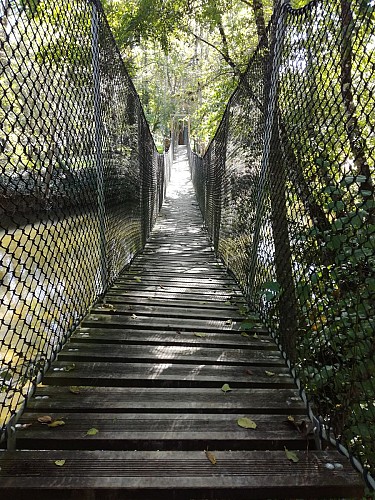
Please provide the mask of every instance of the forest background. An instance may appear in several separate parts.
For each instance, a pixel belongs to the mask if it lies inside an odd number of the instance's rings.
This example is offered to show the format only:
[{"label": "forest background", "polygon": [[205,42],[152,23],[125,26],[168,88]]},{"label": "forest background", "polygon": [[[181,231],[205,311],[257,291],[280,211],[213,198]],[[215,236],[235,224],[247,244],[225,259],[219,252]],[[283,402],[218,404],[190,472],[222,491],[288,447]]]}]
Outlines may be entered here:
[{"label": "forest background", "polygon": [[[171,117],[177,115],[181,118],[190,117],[191,136],[197,151],[202,153],[213,136],[222,116],[227,103],[261,38],[279,0],[104,0],[103,5],[121,54],[138,92],[158,148],[163,150],[164,140],[169,136]],[[308,3],[308,0],[293,0],[290,5],[294,8],[299,8]]]}]

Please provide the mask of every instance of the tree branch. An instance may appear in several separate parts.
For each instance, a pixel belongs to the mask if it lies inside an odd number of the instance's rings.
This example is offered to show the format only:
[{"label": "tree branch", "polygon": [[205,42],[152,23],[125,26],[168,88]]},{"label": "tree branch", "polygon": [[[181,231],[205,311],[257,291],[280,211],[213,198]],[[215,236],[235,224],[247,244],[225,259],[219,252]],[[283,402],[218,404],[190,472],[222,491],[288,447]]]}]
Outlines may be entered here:
[{"label": "tree branch", "polygon": [[258,40],[261,41],[261,40],[265,35],[266,31],[265,22],[264,11],[263,7],[262,0],[253,0],[252,5],[252,6],[254,13],[255,21],[257,29]]},{"label": "tree branch", "polygon": [[[201,41],[212,48],[219,53],[231,68],[232,68],[235,75],[239,75],[240,74],[237,66],[235,62],[232,60],[227,52],[228,49],[226,44],[226,48],[223,41],[223,43],[225,52],[218,47],[207,40],[198,35],[191,30],[190,29],[188,30],[196,39]],[[225,32],[224,35],[225,37]],[[226,41],[226,36],[225,39]]]},{"label": "tree branch", "polygon": [[252,5],[249,1],[245,0],[240,0],[241,2],[252,8]]}]

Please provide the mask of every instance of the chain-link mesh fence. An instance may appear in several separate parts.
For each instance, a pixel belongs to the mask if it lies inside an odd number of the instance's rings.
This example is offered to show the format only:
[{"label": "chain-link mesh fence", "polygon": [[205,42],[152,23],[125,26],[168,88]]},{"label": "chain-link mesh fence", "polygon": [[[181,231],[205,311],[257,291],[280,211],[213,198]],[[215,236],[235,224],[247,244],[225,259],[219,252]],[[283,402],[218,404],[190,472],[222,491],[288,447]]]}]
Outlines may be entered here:
[{"label": "chain-link mesh fence", "polygon": [[0,95],[0,254],[1,258],[0,311],[0,430],[3,430],[88,308],[105,290],[121,270],[144,245],[163,199],[165,178],[169,175],[171,157],[157,153],[132,82],[127,74],[99,3],[93,0],[0,0]]},{"label": "chain-link mesh fence", "polygon": [[314,414],[320,416],[323,432],[351,451],[370,482],[375,466],[375,255],[374,154],[375,138],[375,3],[367,0],[319,0],[296,12],[285,4],[274,17],[265,37],[258,47],[238,88],[232,96],[221,124],[203,159],[190,152],[192,175],[200,205],[214,245],[223,261],[236,276],[247,296],[273,331],[306,390]]}]

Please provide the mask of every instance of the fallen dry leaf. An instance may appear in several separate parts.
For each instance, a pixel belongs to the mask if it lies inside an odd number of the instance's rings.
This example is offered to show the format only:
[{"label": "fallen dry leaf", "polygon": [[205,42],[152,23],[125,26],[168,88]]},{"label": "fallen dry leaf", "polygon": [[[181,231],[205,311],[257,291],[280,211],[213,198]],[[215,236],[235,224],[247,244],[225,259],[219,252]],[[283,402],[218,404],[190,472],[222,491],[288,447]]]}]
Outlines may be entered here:
[{"label": "fallen dry leaf", "polygon": [[84,434],[87,436],[93,436],[99,433],[99,430],[95,428],[91,428]]},{"label": "fallen dry leaf", "polygon": [[300,432],[303,436],[307,437],[313,430],[313,425],[311,421],[307,420],[298,420],[297,422],[293,416],[289,415],[286,422],[291,425]]},{"label": "fallen dry leaf", "polygon": [[257,424],[252,420],[246,417],[242,417],[242,418],[237,419],[237,423],[240,427],[248,429],[255,429],[257,428]]},{"label": "fallen dry leaf", "polygon": [[49,424],[48,423],[48,427],[53,428],[61,426],[64,426],[65,424],[66,423],[62,420],[56,420],[54,421]]},{"label": "fallen dry leaf", "polygon": [[205,450],[205,453],[207,458],[211,463],[211,464],[215,465],[217,464],[217,460],[215,455],[211,452],[207,450]]},{"label": "fallen dry leaf", "polygon": [[53,420],[51,416],[42,416],[37,418],[38,422],[45,424],[50,424]]},{"label": "fallen dry leaf", "polygon": [[28,428],[32,426],[34,424],[30,423],[23,423],[21,429],[23,430]]},{"label": "fallen dry leaf", "polygon": [[226,393],[232,390],[229,385],[230,384],[224,384],[221,389],[224,393]]},{"label": "fallen dry leaf", "polygon": [[61,459],[63,460],[57,460],[54,462],[56,466],[61,466],[65,465],[66,461],[67,460]]},{"label": "fallen dry leaf", "polygon": [[79,394],[80,392],[80,388],[77,386],[70,386],[69,389],[70,392],[74,394]]},{"label": "fallen dry leaf", "polygon": [[285,446],[284,448],[286,457],[291,461],[295,463],[299,462],[299,459],[295,452],[291,451],[289,451]]}]

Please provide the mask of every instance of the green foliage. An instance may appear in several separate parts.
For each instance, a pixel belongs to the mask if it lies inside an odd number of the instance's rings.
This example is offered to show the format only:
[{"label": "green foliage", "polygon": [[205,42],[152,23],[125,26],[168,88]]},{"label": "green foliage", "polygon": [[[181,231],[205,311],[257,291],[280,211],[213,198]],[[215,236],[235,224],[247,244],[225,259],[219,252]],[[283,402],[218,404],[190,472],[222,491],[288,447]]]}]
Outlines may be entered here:
[{"label": "green foliage", "polygon": [[[192,135],[196,143],[204,147],[212,137],[220,121],[227,102],[237,84],[239,76],[245,69],[249,58],[258,42],[253,11],[248,2],[237,0],[204,1],[170,0],[134,0],[127,2],[112,0],[105,0],[104,6],[108,19],[125,61],[133,76],[153,132],[160,143],[169,129],[171,116],[175,114],[190,115]],[[264,2],[264,16],[268,21],[272,10],[272,2],[268,0]]]},{"label": "green foliage", "polygon": [[291,2],[290,3],[292,8],[297,9],[301,8],[305,6],[311,2],[311,0],[291,0]]},{"label": "green foliage", "polygon": [[[361,182],[360,176],[345,176],[340,184],[340,196],[348,202],[327,201],[326,207],[333,216],[330,226],[323,231],[314,225],[301,237],[311,259],[309,270],[298,282],[297,291],[300,308],[300,343],[298,347],[303,381],[309,393],[317,398],[322,415],[330,415],[337,435],[343,435],[346,442],[350,442],[354,450],[367,465],[375,463],[374,437],[370,429],[373,421],[375,385],[375,351],[374,347],[375,311],[374,295],[375,289],[375,226],[370,220],[374,202],[361,203],[360,197],[350,211],[348,197],[354,184]],[[329,189],[328,194],[333,197],[336,191]],[[362,430],[358,437],[359,425]],[[321,254],[320,247],[326,251]]]}]

